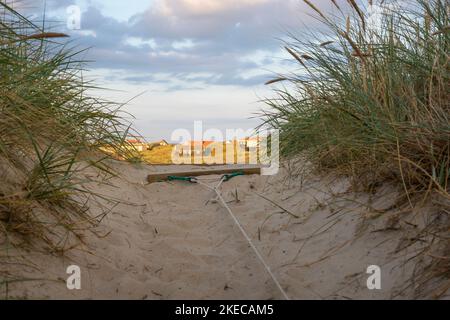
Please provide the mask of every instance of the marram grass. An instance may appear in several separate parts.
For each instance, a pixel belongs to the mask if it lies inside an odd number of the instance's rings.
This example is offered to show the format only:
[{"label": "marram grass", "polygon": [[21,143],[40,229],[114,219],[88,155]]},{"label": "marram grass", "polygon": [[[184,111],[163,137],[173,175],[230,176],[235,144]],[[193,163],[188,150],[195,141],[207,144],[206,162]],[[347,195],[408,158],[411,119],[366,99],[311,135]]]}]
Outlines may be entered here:
[{"label": "marram grass", "polygon": [[[426,228],[418,228],[405,249],[420,242],[422,248],[413,261],[418,264],[425,261],[423,268],[416,270],[413,278],[407,286],[419,290],[432,288],[428,296],[439,297],[446,294],[450,287],[450,242],[448,237],[450,228],[450,68],[449,64],[450,34],[449,20],[450,4],[449,0],[388,1],[333,1],[337,15],[332,16],[322,12],[316,2],[304,0],[322,23],[321,31],[292,36],[285,44],[286,50],[298,67],[293,73],[280,75],[267,83],[275,87],[276,97],[266,100],[268,107],[263,111],[264,125],[281,130],[281,150],[286,157],[302,155],[320,171],[330,171],[351,177],[356,185],[372,192],[385,181],[396,183],[403,192],[397,203],[399,213],[431,200],[436,209],[433,214],[425,214]],[[365,5],[390,4],[392,9],[386,8],[375,21],[370,19]]]},{"label": "marram grass", "polygon": [[349,1],[352,14],[341,8],[343,17],[329,17],[309,1],[305,1],[320,14],[319,18],[330,32],[321,34],[312,40],[309,34],[305,36],[292,36],[291,41],[286,44],[286,50],[299,64],[299,70],[293,74],[281,75],[267,84],[284,85],[275,89],[277,96],[266,101],[269,106],[264,112],[265,124],[281,130],[283,154],[289,156],[301,153],[308,155],[310,160],[322,169],[333,168],[351,175],[362,183],[388,177],[404,184],[406,193],[411,196],[432,189],[448,197],[450,170],[450,82],[449,49],[450,45],[449,12],[449,2],[445,0],[419,0],[394,11],[386,10],[381,17],[378,28],[368,24],[365,9],[353,1]]},{"label": "marram grass", "polygon": [[72,244],[74,239],[81,240],[80,230],[96,223],[96,219],[90,216],[86,203],[96,195],[82,186],[92,181],[84,173],[91,167],[107,176],[114,174],[104,162],[109,156],[101,151],[106,149],[126,158],[134,154],[132,148],[125,143],[130,130],[129,124],[120,114],[119,105],[89,96],[88,92],[92,85],[84,81],[81,73],[84,63],[78,59],[78,52],[74,52],[58,42],[67,35],[54,32],[46,32],[0,1],[0,196],[0,244],[7,247],[13,245],[44,243],[54,252],[61,252]]}]

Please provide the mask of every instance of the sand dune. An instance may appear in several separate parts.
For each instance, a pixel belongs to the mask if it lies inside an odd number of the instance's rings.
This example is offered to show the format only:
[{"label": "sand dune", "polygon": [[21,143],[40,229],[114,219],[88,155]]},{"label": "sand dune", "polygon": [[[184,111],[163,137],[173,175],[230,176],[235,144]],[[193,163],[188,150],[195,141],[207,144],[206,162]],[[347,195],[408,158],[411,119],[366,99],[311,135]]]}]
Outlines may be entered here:
[{"label": "sand dune", "polygon": [[[15,272],[32,281],[21,281],[8,285],[8,296],[18,298],[70,299],[74,298],[89,299],[282,299],[283,297],[224,208],[218,203],[208,202],[213,194],[202,185],[179,182],[145,184],[146,175],[151,171],[173,170],[173,167],[134,165],[116,162],[114,166],[124,178],[115,178],[110,185],[90,185],[98,192],[121,201],[103,221],[97,232],[105,237],[99,238],[90,233],[86,235],[86,246],[71,250],[66,257],[51,256],[43,253],[15,252],[16,261],[27,261],[13,267]],[[223,184],[222,193],[228,204],[256,245],[291,299],[313,299],[410,298],[414,292],[408,290],[397,296],[397,290],[411,275],[413,265],[400,266],[413,253],[405,252],[398,256],[393,254],[403,233],[392,231],[374,232],[362,228],[362,218],[369,212],[365,204],[368,200],[368,195],[352,193],[348,180],[310,175],[288,175],[285,167],[278,175],[269,177],[255,176],[238,177]],[[66,267],[72,264],[80,265],[82,274],[82,289],[70,291],[66,286]],[[369,265],[379,265],[382,269],[382,290],[368,290],[366,269]],[[395,192],[388,187],[379,192],[384,194],[380,203],[374,202],[372,206],[389,206],[389,200]],[[213,185],[219,176],[200,177],[203,182]],[[100,210],[93,203],[93,212]],[[371,224],[372,231],[378,226]]]}]

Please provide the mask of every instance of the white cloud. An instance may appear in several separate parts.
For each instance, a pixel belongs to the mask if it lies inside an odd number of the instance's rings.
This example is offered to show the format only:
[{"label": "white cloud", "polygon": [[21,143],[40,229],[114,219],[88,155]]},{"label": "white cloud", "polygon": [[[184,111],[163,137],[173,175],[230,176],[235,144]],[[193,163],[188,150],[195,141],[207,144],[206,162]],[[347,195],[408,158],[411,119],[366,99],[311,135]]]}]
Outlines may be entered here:
[{"label": "white cloud", "polygon": [[177,50],[181,50],[189,48],[192,48],[196,45],[194,41],[190,39],[185,39],[181,41],[175,41],[172,43],[172,47]]},{"label": "white cloud", "polygon": [[158,1],[155,7],[163,15],[168,16],[203,16],[223,14],[230,11],[246,9],[248,7],[260,5],[272,1],[270,0],[226,0],[228,1],[220,0],[158,0]]},{"label": "white cloud", "polygon": [[126,45],[128,45],[140,48],[147,46],[148,46],[153,49],[156,49],[157,47],[156,41],[153,39],[145,39],[138,37],[127,37],[124,41]]}]

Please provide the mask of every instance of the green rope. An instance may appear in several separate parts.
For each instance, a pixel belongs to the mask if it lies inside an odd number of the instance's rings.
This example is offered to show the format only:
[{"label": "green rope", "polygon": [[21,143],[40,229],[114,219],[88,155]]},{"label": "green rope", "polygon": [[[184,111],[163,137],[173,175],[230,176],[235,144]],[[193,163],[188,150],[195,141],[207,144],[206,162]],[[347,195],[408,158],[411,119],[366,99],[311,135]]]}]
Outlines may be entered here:
[{"label": "green rope", "polygon": [[169,176],[168,179],[170,181],[184,181],[192,183],[196,183],[196,180],[198,180],[194,177],[183,177],[173,176]]},{"label": "green rope", "polygon": [[[168,179],[170,181],[184,181],[192,183],[197,183],[197,178],[193,177],[187,177],[173,176],[169,176]],[[226,182],[237,176],[241,176],[245,175],[245,173],[241,171],[240,172],[236,172],[231,174],[226,174],[222,176],[222,179]]]},{"label": "green rope", "polygon": [[244,172],[237,172],[230,174],[226,174],[221,177],[225,180],[223,181],[228,181],[235,177],[239,176],[243,176],[244,174]]}]

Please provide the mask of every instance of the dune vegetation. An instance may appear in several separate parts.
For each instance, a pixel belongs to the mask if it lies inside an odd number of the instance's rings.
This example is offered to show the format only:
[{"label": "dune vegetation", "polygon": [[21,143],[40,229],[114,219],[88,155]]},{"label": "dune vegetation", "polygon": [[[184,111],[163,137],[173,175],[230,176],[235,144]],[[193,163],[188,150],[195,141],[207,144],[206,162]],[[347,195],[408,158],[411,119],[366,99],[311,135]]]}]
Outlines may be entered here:
[{"label": "dune vegetation", "polygon": [[142,157],[143,161],[147,162],[150,164],[171,164],[172,162],[172,154],[174,146],[173,145],[169,145],[167,146],[158,146],[151,149],[153,150],[147,150],[142,152]]},{"label": "dune vegetation", "polygon": [[[418,233],[418,242],[430,236],[444,247],[441,257],[433,260],[435,275],[448,277],[450,268],[449,261],[450,244],[448,238],[450,205],[449,201],[450,163],[450,73],[449,59],[450,39],[449,19],[450,5],[447,0],[421,0],[403,3],[391,1],[391,9],[385,8],[375,20],[367,14],[367,10],[353,1],[348,1],[347,6],[333,2],[339,15],[330,16],[324,13],[311,1],[304,0],[321,23],[321,29],[299,34],[291,33],[284,47],[298,65],[298,69],[289,74],[282,74],[266,84],[275,85],[276,97],[265,100],[269,107],[264,112],[265,125],[281,130],[281,148],[284,155],[289,157],[301,154],[321,172],[330,171],[351,177],[355,186],[363,187],[365,191],[375,192],[382,183],[389,181],[399,186],[403,192],[398,201],[398,210],[412,208],[429,200],[439,207],[439,214],[429,218],[430,224]],[[422,254],[427,255],[431,250],[428,246]]]},{"label": "dune vegetation", "polygon": [[318,36],[310,41],[302,39],[311,39],[310,34],[305,37],[292,35],[292,41],[286,44],[286,49],[300,64],[301,70],[276,80],[289,82],[291,86],[276,90],[278,97],[267,101],[272,108],[265,113],[266,123],[281,130],[283,135],[282,146],[285,155],[293,155],[305,151],[311,160],[322,168],[332,168],[354,176],[361,183],[387,178],[399,180],[405,187],[405,196],[411,198],[424,191],[434,190],[448,197],[449,177],[450,130],[449,53],[450,40],[449,27],[449,4],[446,0],[418,1],[418,6],[396,11],[385,12],[378,27],[368,26],[361,9],[354,5],[354,16],[328,18],[309,2],[330,32]]},{"label": "dune vegetation", "polygon": [[92,179],[83,173],[94,167],[107,177],[114,174],[104,162],[109,156],[100,150],[112,150],[123,158],[127,158],[131,149],[125,146],[130,124],[120,115],[120,105],[89,96],[87,92],[93,85],[84,80],[82,74],[84,63],[79,58],[79,53],[58,42],[65,34],[46,31],[1,2],[0,7],[0,199],[0,241],[3,249],[18,245],[43,243],[53,252],[62,252],[79,234],[79,230],[94,223],[96,219],[90,217],[86,202],[96,194],[82,187]]}]

